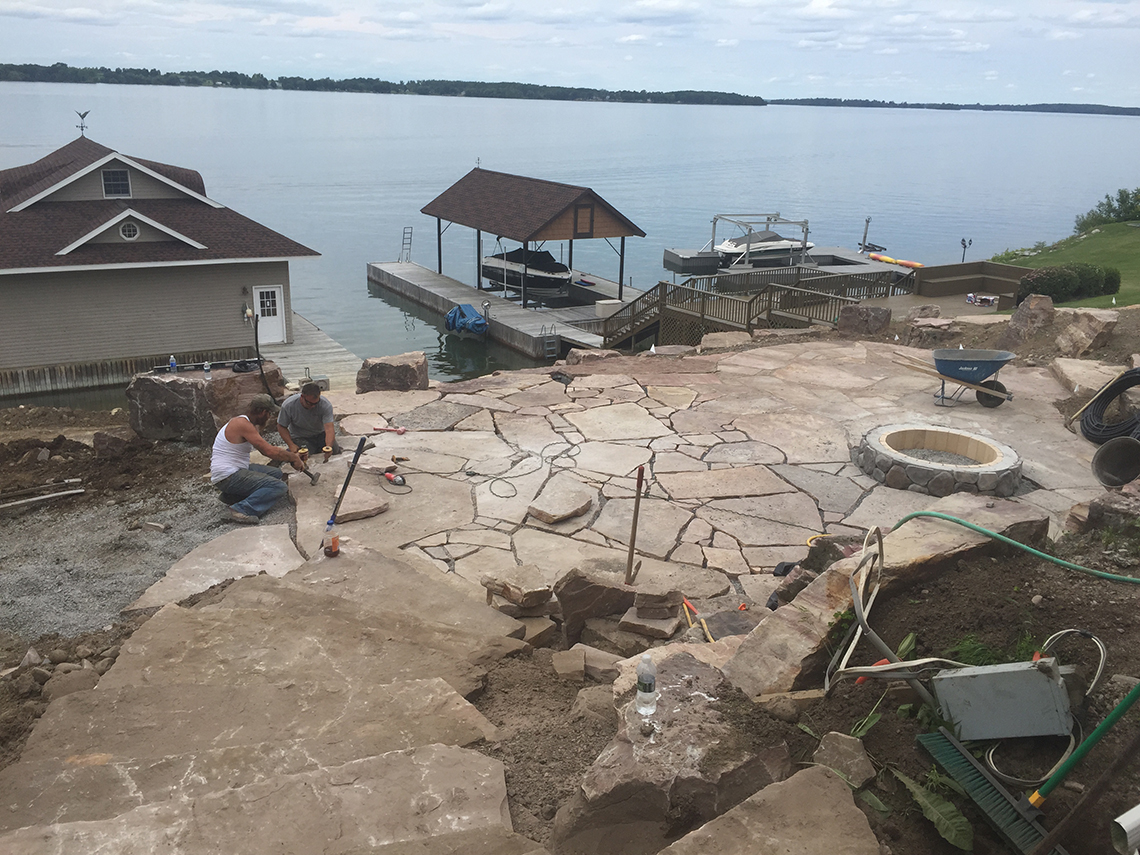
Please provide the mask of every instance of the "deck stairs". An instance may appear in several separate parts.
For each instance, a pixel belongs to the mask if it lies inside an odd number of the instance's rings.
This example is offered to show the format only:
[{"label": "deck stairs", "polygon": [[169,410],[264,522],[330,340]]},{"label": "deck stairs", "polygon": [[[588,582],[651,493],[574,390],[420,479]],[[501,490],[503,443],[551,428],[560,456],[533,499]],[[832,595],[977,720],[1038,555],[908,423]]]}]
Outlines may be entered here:
[{"label": "deck stairs", "polygon": [[503,765],[468,746],[497,739],[497,729],[465,699],[481,689],[488,665],[522,648],[523,625],[485,605],[446,576],[392,553],[362,548],[333,560],[318,556],[278,579],[265,575],[243,578],[194,607],[164,606],[133,634],[96,688],[54,699],[38,722],[19,760],[0,772],[0,850],[8,855],[45,855],[50,852],[167,852],[173,855],[303,853],[335,851],[430,855],[541,855],[545,848],[511,830]]}]

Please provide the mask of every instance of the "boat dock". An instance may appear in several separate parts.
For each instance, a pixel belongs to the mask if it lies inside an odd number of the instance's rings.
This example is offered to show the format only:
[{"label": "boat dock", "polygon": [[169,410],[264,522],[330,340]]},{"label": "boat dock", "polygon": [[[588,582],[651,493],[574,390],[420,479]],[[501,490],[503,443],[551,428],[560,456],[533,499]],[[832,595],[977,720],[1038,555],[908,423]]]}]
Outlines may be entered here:
[{"label": "boat dock", "polygon": [[[575,271],[575,281],[585,279],[594,284],[589,288],[602,302],[595,304],[562,308],[523,308],[518,302],[500,296],[500,291],[480,290],[411,262],[369,263],[367,270],[368,286],[391,291],[443,315],[459,304],[471,304],[483,314],[482,303],[487,302],[488,337],[531,358],[539,359],[560,357],[567,347],[598,348],[602,347],[602,337],[589,328],[599,327],[605,316],[621,305],[617,301],[618,283]],[[623,299],[627,301],[641,295],[641,290],[623,288]]]},{"label": "boat dock", "polygon": [[294,311],[293,316],[293,342],[288,344],[264,344],[260,346],[261,356],[274,362],[281,370],[287,383],[296,383],[310,371],[317,377],[328,377],[331,390],[355,390],[357,373],[364,361],[335,341],[309,320]]}]

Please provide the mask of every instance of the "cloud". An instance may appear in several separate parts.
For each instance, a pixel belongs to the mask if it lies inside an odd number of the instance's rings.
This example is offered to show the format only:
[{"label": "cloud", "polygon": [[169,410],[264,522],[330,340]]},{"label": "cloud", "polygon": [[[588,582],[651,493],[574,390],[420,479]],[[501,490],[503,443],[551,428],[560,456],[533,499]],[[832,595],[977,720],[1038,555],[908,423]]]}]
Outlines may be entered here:
[{"label": "cloud", "polygon": [[939,10],[935,15],[936,19],[957,23],[988,23],[1012,21],[1018,19],[1014,12],[1007,9],[985,8],[987,9],[949,9]]},{"label": "cloud", "polygon": [[648,37],[642,34],[632,34],[630,35],[624,36],[617,38],[617,43],[622,44],[642,44],[648,41]]},{"label": "cloud", "polygon": [[738,39],[722,39],[717,40],[715,43],[715,47],[720,48],[725,48],[736,47],[740,44]]},{"label": "cloud", "polygon": [[1063,30],[1055,29],[1045,33],[1045,38],[1052,41],[1057,41],[1074,40],[1082,38],[1080,33],[1069,30]]},{"label": "cloud", "polygon": [[109,15],[99,10],[79,7],[71,7],[64,9],[58,9],[26,3],[14,2],[16,3],[0,3],[0,16],[65,23],[104,26],[113,26],[120,22],[119,15]]},{"label": "cloud", "polygon": [[703,19],[706,15],[702,6],[690,0],[637,0],[633,4],[621,8],[615,15],[616,20],[627,23],[666,24],[670,23],[691,22]]}]

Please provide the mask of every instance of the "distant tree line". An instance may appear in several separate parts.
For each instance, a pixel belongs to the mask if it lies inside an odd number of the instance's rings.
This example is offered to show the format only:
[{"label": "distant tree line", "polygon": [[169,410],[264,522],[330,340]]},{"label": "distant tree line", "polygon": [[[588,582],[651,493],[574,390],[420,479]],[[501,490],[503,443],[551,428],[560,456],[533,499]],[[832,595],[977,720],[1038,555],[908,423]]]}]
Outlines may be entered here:
[{"label": "distant tree line", "polygon": [[1084,233],[1098,226],[1117,222],[1140,221],[1140,188],[1130,190],[1122,188],[1117,191],[1115,198],[1108,194],[1093,209],[1082,215],[1077,215],[1075,223],[1075,233]]},{"label": "distant tree line", "polygon": [[628,102],[672,104],[765,105],[764,98],[729,93],[693,90],[669,92],[595,89],[589,88],[546,86],[511,82],[490,83],[469,81],[419,80],[394,82],[372,78],[353,78],[341,80],[294,77],[267,78],[260,74],[249,75],[226,71],[200,71],[164,72],[157,69],[133,68],[73,68],[62,62],[48,66],[25,64],[0,64],[0,81],[14,81],[183,86],[216,86],[244,88],[422,95],[543,100]]},{"label": "distant tree line", "polygon": [[896,108],[907,109],[952,110],[1019,112],[1071,113],[1140,116],[1140,108],[1090,104],[1045,103],[1017,105],[981,104],[963,104],[920,102],[914,103],[864,99],[806,98],[808,99],[769,99],[767,103],[778,105],[857,107]]}]

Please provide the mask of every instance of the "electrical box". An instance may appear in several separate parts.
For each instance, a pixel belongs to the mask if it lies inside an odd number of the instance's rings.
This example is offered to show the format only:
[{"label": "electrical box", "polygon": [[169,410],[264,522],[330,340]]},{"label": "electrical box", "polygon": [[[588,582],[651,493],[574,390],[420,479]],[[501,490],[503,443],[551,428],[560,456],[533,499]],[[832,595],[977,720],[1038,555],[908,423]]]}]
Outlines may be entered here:
[{"label": "electrical box", "polygon": [[1050,657],[1033,662],[971,667],[941,671],[931,680],[943,718],[955,724],[961,741],[1052,735],[1069,735],[1073,724],[1067,690],[1056,659]]},{"label": "electrical box", "polygon": [[329,391],[330,387],[329,379],[327,375],[315,375],[301,378],[298,382],[298,387],[302,386],[310,382],[316,383],[322,391]]}]

